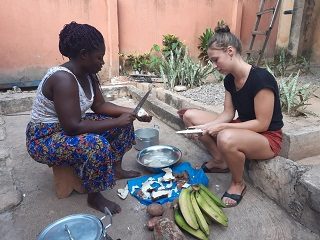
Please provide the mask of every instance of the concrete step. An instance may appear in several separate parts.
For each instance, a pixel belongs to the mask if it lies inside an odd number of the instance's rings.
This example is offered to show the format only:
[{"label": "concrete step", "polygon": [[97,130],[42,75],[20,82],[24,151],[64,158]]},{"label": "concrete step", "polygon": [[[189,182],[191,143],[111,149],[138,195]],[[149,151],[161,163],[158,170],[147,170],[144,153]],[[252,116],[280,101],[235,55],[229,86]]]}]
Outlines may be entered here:
[{"label": "concrete step", "polygon": [[312,165],[310,166],[320,165],[320,155],[316,155],[318,156],[307,157],[309,158],[304,158],[298,161],[295,162],[299,165],[303,165],[307,166]]}]

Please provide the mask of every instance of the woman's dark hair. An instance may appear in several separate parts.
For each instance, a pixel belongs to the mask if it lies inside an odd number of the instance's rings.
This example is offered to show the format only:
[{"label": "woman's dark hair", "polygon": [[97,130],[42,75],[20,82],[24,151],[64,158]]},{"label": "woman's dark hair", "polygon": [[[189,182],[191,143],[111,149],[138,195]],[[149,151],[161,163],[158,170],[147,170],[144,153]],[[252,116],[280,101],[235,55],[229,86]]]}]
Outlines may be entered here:
[{"label": "woman's dark hair", "polygon": [[218,22],[218,24],[214,31],[215,32],[213,36],[209,41],[208,44],[209,49],[213,44],[220,49],[225,49],[229,46],[233,46],[237,51],[240,55],[242,51],[242,46],[241,42],[234,34],[230,32],[230,29],[228,25],[227,25],[222,21],[220,22]]},{"label": "woman's dark hair", "polygon": [[80,51],[84,49],[88,51],[97,50],[102,46],[104,46],[104,39],[101,33],[97,29],[90,25],[86,24],[79,24],[75,22],[70,23],[65,25],[61,31],[59,35],[59,49],[61,54],[71,59],[77,57]]}]

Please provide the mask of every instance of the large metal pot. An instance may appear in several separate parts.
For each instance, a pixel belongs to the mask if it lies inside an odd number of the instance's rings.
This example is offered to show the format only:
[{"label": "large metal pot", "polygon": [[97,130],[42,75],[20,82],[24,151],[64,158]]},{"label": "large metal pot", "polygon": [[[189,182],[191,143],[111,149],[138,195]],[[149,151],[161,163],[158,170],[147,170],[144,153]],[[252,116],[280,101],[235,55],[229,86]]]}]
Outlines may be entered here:
[{"label": "large metal pot", "polygon": [[135,132],[135,139],[136,143],[134,147],[139,151],[145,148],[159,144],[159,126],[155,125],[154,126],[153,128],[145,128],[137,129]]},{"label": "large metal pot", "polygon": [[[45,228],[38,236],[37,240],[107,240],[112,239],[107,235],[106,231],[112,224],[112,215],[109,209],[105,208],[105,215],[100,219],[95,216],[87,214],[76,214],[67,216],[56,221]],[[102,220],[108,216],[110,223],[105,227]]]}]

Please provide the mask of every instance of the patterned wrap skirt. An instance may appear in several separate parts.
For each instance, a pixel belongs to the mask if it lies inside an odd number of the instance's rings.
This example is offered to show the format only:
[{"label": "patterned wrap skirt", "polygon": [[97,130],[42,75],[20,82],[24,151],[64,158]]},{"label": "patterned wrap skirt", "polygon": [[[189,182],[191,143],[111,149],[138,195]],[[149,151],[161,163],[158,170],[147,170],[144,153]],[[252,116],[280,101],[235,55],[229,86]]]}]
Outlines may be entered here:
[{"label": "patterned wrap skirt", "polygon": [[[29,122],[26,131],[26,144],[29,155],[36,161],[51,166],[71,166],[75,168],[76,173],[82,181],[85,189],[89,192],[99,192],[111,188],[115,185],[115,163],[122,160],[123,155],[132,148],[135,138],[133,124],[129,124],[125,126],[116,128],[109,129],[99,134],[93,133],[89,133],[73,136],[66,135],[59,123],[35,123]],[[83,119],[97,121],[112,118],[105,115],[89,113]]]}]

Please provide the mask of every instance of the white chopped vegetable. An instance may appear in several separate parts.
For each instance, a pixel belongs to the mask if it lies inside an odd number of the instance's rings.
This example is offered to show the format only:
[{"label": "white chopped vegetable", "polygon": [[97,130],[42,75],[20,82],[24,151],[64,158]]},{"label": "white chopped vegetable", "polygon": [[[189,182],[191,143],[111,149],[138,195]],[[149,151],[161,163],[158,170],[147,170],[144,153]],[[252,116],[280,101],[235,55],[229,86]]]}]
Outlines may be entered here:
[{"label": "white chopped vegetable", "polygon": [[165,175],[163,177],[163,181],[167,182],[175,179],[175,178],[172,174],[172,169],[170,168],[164,168],[162,169],[165,173]]},{"label": "white chopped vegetable", "polygon": [[149,114],[142,108],[141,107],[137,114],[138,117],[147,116],[149,116]]},{"label": "white chopped vegetable", "polygon": [[190,185],[191,184],[185,183],[183,186],[182,184],[182,188],[188,188]]},{"label": "white chopped vegetable", "polygon": [[122,199],[126,199],[126,197],[127,197],[129,192],[128,189],[128,185],[125,185],[127,186],[123,189],[118,189],[117,191],[117,195]]},{"label": "white chopped vegetable", "polygon": [[133,186],[131,190],[131,194],[134,194],[135,190],[140,188],[138,187],[140,186],[136,185],[134,186]]}]

